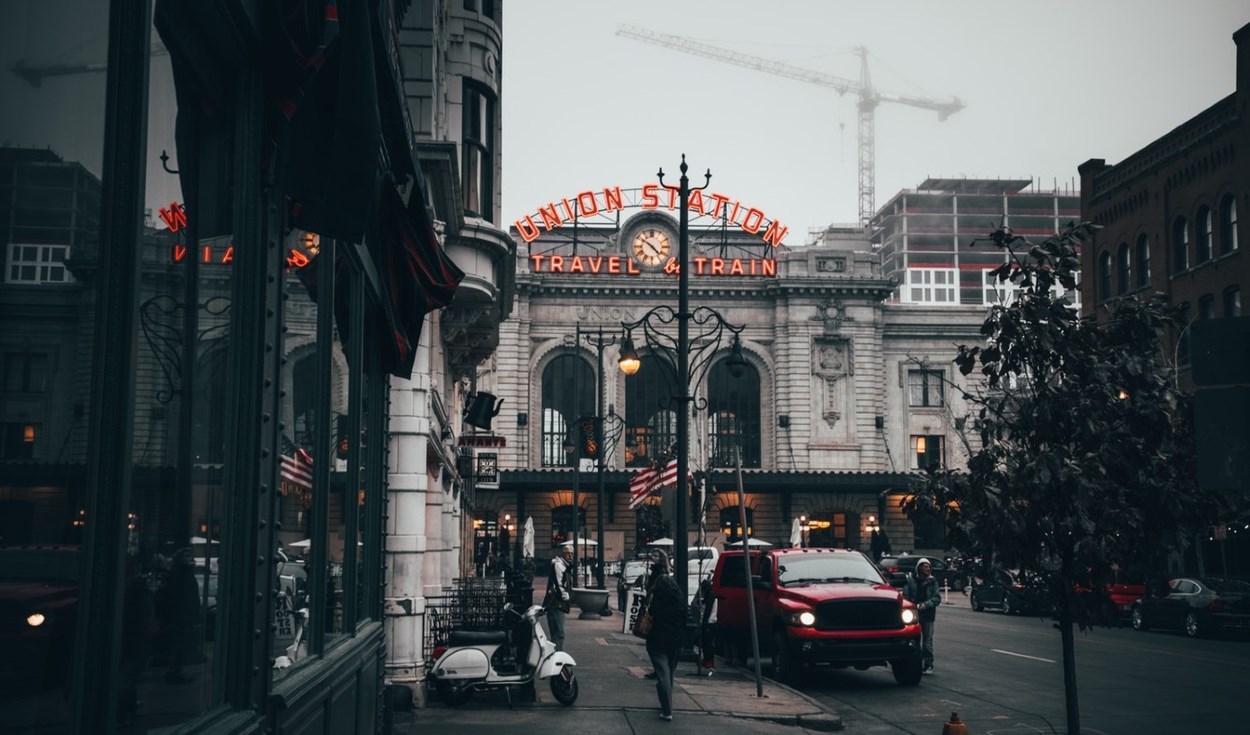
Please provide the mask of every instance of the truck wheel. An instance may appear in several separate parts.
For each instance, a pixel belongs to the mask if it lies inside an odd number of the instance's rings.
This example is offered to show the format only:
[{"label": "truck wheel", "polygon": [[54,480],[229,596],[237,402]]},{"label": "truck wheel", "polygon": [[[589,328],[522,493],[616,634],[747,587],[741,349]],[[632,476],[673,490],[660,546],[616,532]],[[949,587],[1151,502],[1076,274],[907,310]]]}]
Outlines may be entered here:
[{"label": "truck wheel", "polygon": [[920,655],[891,661],[891,668],[895,679],[898,684],[905,686],[916,686],[920,683],[922,676],[922,663]]},{"label": "truck wheel", "polygon": [[773,679],[788,685],[796,685],[799,678],[799,664],[786,636],[783,632],[776,632],[774,636],[772,657]]}]

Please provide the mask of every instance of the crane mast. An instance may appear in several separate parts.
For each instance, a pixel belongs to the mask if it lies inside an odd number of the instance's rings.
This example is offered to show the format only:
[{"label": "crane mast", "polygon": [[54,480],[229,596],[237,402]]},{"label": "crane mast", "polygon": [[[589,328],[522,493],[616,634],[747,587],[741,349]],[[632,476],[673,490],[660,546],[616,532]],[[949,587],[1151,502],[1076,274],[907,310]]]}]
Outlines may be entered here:
[{"label": "crane mast", "polygon": [[725,49],[679,36],[623,24],[616,30],[618,35],[706,58],[723,61],[759,71],[832,88],[841,95],[852,92],[858,96],[858,213],[860,226],[866,226],[875,212],[875,110],[882,101],[936,111],[940,122],[963,108],[963,103],[958,97],[942,100],[879,93],[871,84],[866,47],[856,48],[860,61],[860,76],[858,81]]}]

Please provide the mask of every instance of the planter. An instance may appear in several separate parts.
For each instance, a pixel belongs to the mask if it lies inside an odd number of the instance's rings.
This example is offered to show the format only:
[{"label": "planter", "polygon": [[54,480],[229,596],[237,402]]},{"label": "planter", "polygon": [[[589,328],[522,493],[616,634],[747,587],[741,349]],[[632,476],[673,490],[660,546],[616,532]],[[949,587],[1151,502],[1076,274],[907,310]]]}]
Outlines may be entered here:
[{"label": "planter", "polygon": [[578,619],[601,619],[600,611],[606,607],[609,593],[608,589],[572,588],[571,593],[571,601],[583,611],[578,615]]}]

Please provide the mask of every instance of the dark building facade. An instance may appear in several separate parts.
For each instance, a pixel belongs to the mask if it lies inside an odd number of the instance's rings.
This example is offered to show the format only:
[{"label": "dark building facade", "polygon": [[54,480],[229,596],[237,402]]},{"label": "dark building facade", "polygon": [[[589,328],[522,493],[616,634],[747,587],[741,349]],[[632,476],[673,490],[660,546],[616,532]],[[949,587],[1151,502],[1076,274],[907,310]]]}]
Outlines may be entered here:
[{"label": "dark building facade", "polygon": [[[1250,231],[1245,215],[1250,208],[1250,28],[1250,24],[1234,32],[1236,88],[1232,93],[1116,164],[1092,158],[1080,166],[1082,219],[1099,226],[1082,255],[1082,312],[1095,316],[1125,297],[1147,298],[1160,293],[1184,315],[1164,345],[1171,352],[1181,386],[1197,390],[1196,417],[1200,484],[1214,484],[1241,494],[1239,510],[1200,533],[1194,560],[1204,572],[1243,574],[1250,559],[1250,500],[1245,485],[1250,438],[1241,406],[1250,407],[1250,374],[1246,374],[1244,355],[1250,340],[1244,301],[1250,278],[1250,259],[1244,251]],[[1220,362],[1222,374],[1241,373],[1230,381],[1230,392],[1212,400],[1195,368],[1201,359]],[[1198,353],[1193,335],[1210,329],[1229,330],[1233,341],[1209,340]]]},{"label": "dark building facade", "polygon": [[[458,392],[446,408],[428,395],[431,343],[443,362],[484,360],[503,311],[491,301],[510,280],[497,266],[510,241],[492,222],[498,211],[497,86],[478,99],[476,129],[490,134],[464,161],[438,125],[415,128],[400,69],[402,45],[412,68],[447,51],[441,45],[471,22],[498,35],[498,3],[462,12],[459,5],[378,1],[286,4],[292,15],[273,17],[271,3],[115,2],[87,5],[62,31],[108,28],[102,109],[81,111],[103,151],[99,161],[72,161],[45,147],[0,149],[0,568],[0,731],[28,733],[186,732],[376,732],[384,727],[388,638],[403,638],[413,612],[391,603],[387,588],[420,584],[411,562],[389,570],[384,550],[391,479],[405,472],[390,458],[392,402],[398,394],[402,417],[455,414]],[[64,92],[54,84],[85,85],[91,68],[29,66],[31,116]],[[457,312],[472,311],[473,350],[441,332],[435,313],[455,302],[466,273],[475,283]],[[476,184],[471,197],[456,182],[472,161]],[[455,462],[433,468],[456,488]],[[169,157],[154,180],[150,164],[164,146]],[[445,556],[456,560],[461,542],[447,533]],[[469,496],[448,492],[445,504],[457,511]],[[349,133],[348,155],[327,143]],[[426,91],[441,99],[447,71]],[[153,191],[178,192],[153,206]],[[453,241],[466,270],[448,255]]]}]

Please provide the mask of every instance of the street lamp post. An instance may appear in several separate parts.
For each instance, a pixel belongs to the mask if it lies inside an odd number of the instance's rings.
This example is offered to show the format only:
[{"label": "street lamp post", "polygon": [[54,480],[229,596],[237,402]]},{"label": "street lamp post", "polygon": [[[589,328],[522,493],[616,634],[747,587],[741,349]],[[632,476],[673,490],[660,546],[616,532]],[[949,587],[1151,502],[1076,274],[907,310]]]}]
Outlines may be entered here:
[{"label": "street lamp post", "polygon": [[[677,466],[677,488],[674,494],[674,575],[683,593],[688,595],[688,529],[686,499],[689,470],[689,414],[696,406],[695,389],[706,373],[727,329],[733,336],[729,370],[734,377],[740,375],[746,364],[741,351],[740,333],[744,327],[731,325],[714,309],[702,306],[692,312],[689,307],[689,275],[687,266],[689,252],[689,214],[688,205],[690,193],[708,188],[711,176],[710,169],[705,175],[705,185],[691,189],[687,175],[688,167],[683,153],[678,187],[665,184],[662,168],[657,174],[661,187],[677,193],[679,199],[678,308],[676,312],[666,306],[654,307],[635,322],[621,324],[627,330],[622,343],[620,367],[629,376],[640,368],[640,359],[633,346],[632,331],[640,328],[646,343],[675,380],[674,388],[682,394],[673,397],[678,403],[676,448]],[[678,334],[676,344],[660,327],[677,321]],[[692,344],[690,336],[691,322],[700,330]],[[694,359],[692,375],[692,352]]]},{"label": "street lamp post", "polygon": [[[601,444],[597,457],[597,508],[596,529],[598,541],[597,554],[596,584],[598,589],[606,589],[604,570],[604,548],[605,544],[604,533],[605,465],[608,443],[605,436],[600,438]],[[603,358],[605,347],[617,344],[617,338],[614,334],[606,338],[601,326],[597,333],[584,335],[588,345],[595,347],[597,351],[597,391],[596,410],[603,423],[604,434],[607,433],[605,404],[606,400],[606,377]],[[611,615],[610,608],[605,604],[602,615]]]}]

